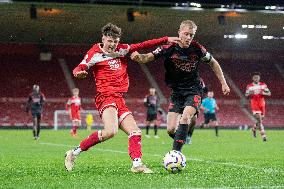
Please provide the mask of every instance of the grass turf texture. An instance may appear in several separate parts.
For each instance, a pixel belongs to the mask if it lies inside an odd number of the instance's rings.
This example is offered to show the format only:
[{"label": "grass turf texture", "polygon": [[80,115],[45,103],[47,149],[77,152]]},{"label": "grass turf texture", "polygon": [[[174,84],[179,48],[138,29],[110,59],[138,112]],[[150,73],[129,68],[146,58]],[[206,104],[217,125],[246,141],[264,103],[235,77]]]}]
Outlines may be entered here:
[{"label": "grass turf texture", "polygon": [[215,138],[213,130],[195,130],[192,145],[184,145],[183,152],[187,159],[187,168],[179,174],[174,175],[166,172],[162,166],[162,159],[165,153],[171,149],[172,139],[167,136],[165,130],[159,130],[160,139],[143,137],[143,160],[155,173],[150,175],[140,174],[134,174],[130,172],[131,162],[127,152],[128,140],[126,135],[120,131],[118,135],[109,141],[100,144],[81,154],[78,158],[73,172],[66,172],[64,166],[64,153],[72,147],[78,145],[81,140],[91,132],[79,130],[79,138],[71,138],[67,130],[54,131],[48,130],[42,130],[40,141],[33,141],[31,130],[0,130],[0,188],[105,188],[222,188],[247,188],[284,188],[284,131],[267,131],[268,142],[264,143],[260,138],[252,138],[250,131],[220,130],[220,138]]}]

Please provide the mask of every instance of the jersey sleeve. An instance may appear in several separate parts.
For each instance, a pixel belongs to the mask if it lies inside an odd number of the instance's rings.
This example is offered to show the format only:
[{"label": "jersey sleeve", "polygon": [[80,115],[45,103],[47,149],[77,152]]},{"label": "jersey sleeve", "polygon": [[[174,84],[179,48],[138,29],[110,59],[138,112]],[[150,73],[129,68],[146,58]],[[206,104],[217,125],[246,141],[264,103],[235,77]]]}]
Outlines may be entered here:
[{"label": "jersey sleeve", "polygon": [[154,54],[155,59],[156,59],[165,55],[166,55],[167,50],[168,49],[163,46],[161,46],[157,48],[153,51],[152,52],[153,56]]},{"label": "jersey sleeve", "polygon": [[245,95],[249,95],[250,93],[250,87],[251,86],[247,85],[245,93]]},{"label": "jersey sleeve", "polygon": [[77,72],[84,71],[88,70],[88,69],[94,65],[97,61],[95,60],[99,59],[95,57],[98,56],[102,56],[99,54],[95,54],[96,52],[93,46],[87,53],[84,58],[81,62],[73,71],[73,75],[76,75]]},{"label": "jersey sleeve", "polygon": [[206,47],[201,46],[203,45],[198,44],[199,47],[201,52],[201,59],[202,61],[207,63],[211,61],[212,59],[212,55],[204,48]]},{"label": "jersey sleeve", "polygon": [[28,98],[25,109],[26,112],[28,112],[31,106],[31,104],[32,98],[30,94],[28,97]]},{"label": "jersey sleeve", "polygon": [[143,43],[132,44],[131,43],[130,48],[129,52],[131,53],[132,52],[141,50],[156,47],[154,46],[161,45],[161,44],[166,42],[168,41],[168,37],[166,36],[161,38],[155,39],[154,39],[142,42]]},{"label": "jersey sleeve", "polygon": [[71,104],[71,100],[69,98],[68,100],[65,107],[67,111],[68,111]]}]

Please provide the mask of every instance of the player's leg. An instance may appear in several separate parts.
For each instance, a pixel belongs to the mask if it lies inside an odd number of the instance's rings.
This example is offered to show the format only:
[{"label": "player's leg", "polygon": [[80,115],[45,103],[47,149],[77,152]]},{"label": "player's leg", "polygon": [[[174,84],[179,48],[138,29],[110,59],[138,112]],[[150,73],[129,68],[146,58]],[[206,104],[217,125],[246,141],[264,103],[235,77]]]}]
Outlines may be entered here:
[{"label": "player's leg", "polygon": [[41,118],[41,114],[38,114],[37,117],[37,126],[36,124],[37,130],[36,135],[37,139],[39,139],[40,129]]},{"label": "player's leg", "polygon": [[132,114],[129,113],[121,121],[120,126],[121,130],[123,130],[128,136],[128,149],[129,155],[133,162],[133,164],[131,170],[133,172],[152,173],[152,171],[143,164],[142,161],[141,141],[141,136],[142,132],[141,131],[138,127],[132,115]]},{"label": "player's leg", "polygon": [[116,108],[112,106],[110,106],[105,109],[104,110],[102,114],[102,119],[104,126],[103,130],[96,131],[90,135],[82,141],[81,141],[80,145],[72,150],[70,150],[66,153],[65,166],[68,172],[72,170],[74,166],[74,162],[76,158],[82,151],[86,151],[91,147],[97,144],[113,137],[118,131],[118,119],[117,115],[118,113]]},{"label": "player's leg", "polygon": [[149,138],[150,138],[149,131],[150,126],[149,115],[147,115],[146,128],[146,137]]},{"label": "player's leg", "polygon": [[158,134],[157,136],[158,130],[157,117],[157,115],[156,115],[154,120],[152,121],[154,126],[154,138],[159,138]]},{"label": "player's leg", "polygon": [[173,145],[173,150],[181,151],[182,147],[184,144],[185,143],[189,128],[189,124],[191,119],[196,113],[196,108],[191,106],[186,106],[184,109],[182,114],[180,118],[178,127],[176,131],[174,140]]},{"label": "player's leg", "polygon": [[72,136],[76,136],[77,128],[77,120],[76,119],[72,119],[72,127],[70,131],[70,135]]},{"label": "player's leg", "polygon": [[255,116],[257,120],[257,125],[260,131],[260,135],[261,135],[263,141],[267,141],[267,139],[266,135],[262,121],[263,119],[263,115],[259,113],[255,114]]},{"label": "player's leg", "polygon": [[36,114],[32,114],[33,124],[33,135],[35,140],[38,138],[36,137],[37,135],[37,118]]},{"label": "player's leg", "polygon": [[251,103],[251,109],[254,117],[256,121],[254,125],[252,127],[252,131],[253,137],[256,137],[256,132],[258,126],[259,128],[258,121],[259,123],[258,116],[255,114],[259,113],[260,113],[260,112],[259,108],[258,103],[257,103],[253,101]]},{"label": "player's leg", "polygon": [[175,112],[168,112],[167,119],[167,132],[170,137],[174,139],[175,138],[175,134],[179,119],[180,119],[180,114]]},{"label": "player's leg", "polygon": [[219,135],[219,130],[218,123],[215,112],[214,114],[211,115],[211,119],[213,123],[215,131],[215,134],[217,138]]},{"label": "player's leg", "polygon": [[187,134],[186,142],[184,143],[188,144],[191,144],[192,142],[192,137],[195,127],[196,123],[197,115],[193,117],[192,117],[191,121],[189,125],[188,136]]}]

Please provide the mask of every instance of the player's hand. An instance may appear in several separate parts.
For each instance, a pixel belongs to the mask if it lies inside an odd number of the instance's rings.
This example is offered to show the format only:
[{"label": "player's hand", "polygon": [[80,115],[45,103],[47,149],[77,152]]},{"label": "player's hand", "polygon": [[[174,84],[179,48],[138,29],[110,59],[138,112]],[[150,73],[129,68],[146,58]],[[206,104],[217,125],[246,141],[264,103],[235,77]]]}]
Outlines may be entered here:
[{"label": "player's hand", "polygon": [[77,78],[86,78],[86,77],[88,74],[88,72],[84,71],[81,71],[77,72],[74,76]]},{"label": "player's hand", "polygon": [[181,42],[181,39],[177,37],[168,37],[168,42],[171,43],[177,43]]},{"label": "player's hand", "polygon": [[144,63],[142,60],[142,55],[140,54],[136,51],[132,53],[130,57],[131,57],[132,60],[137,62],[140,63]]},{"label": "player's hand", "polygon": [[229,95],[230,91],[230,89],[228,85],[227,84],[223,84],[225,85],[222,85],[222,91],[224,95]]},{"label": "player's hand", "polygon": [[132,53],[130,57],[131,57],[131,59],[138,62],[140,60],[139,56],[140,54],[136,51]]}]

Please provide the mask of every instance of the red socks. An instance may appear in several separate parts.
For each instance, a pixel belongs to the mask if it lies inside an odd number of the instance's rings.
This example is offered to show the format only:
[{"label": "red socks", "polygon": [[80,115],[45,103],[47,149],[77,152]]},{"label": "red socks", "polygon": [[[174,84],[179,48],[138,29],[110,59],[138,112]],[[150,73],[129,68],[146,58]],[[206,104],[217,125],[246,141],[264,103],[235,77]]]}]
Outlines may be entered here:
[{"label": "red socks", "polygon": [[74,125],[72,127],[73,134],[76,135],[77,133],[78,126]]},{"label": "red socks", "polygon": [[140,158],[142,157],[141,146],[141,131],[135,131],[131,133],[130,134],[128,138],[129,138],[129,144],[128,148],[129,156],[130,156],[132,160],[136,158]]},{"label": "red socks", "polygon": [[82,151],[86,151],[91,147],[101,142],[100,140],[101,136],[101,131],[97,131],[95,132],[90,135],[80,143],[80,147]]}]

